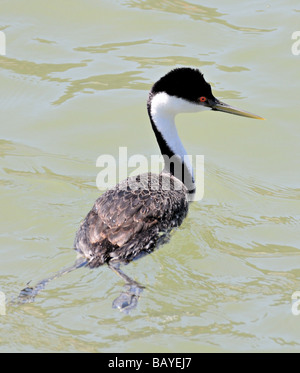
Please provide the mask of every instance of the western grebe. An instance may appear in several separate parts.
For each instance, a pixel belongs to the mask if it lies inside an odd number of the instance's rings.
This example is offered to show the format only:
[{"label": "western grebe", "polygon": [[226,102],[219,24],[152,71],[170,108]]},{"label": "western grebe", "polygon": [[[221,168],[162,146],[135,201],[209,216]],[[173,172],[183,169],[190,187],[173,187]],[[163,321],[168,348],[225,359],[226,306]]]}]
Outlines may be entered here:
[{"label": "western grebe", "polygon": [[191,164],[186,156],[186,152],[178,135],[175,125],[175,117],[178,113],[208,110],[219,111],[251,118],[262,119],[261,117],[233,107],[220,101],[213,96],[210,84],[206,82],[201,72],[197,69],[184,67],[174,69],[158,80],[153,86],[149,94],[147,105],[148,113],[152,127],[162,154],[166,160],[164,170],[159,174],[148,173],[128,178],[103,194],[96,200],[94,205],[81,224],[75,236],[74,247],[83,259],[79,260],[74,266],[66,269],[47,279],[42,281],[34,288],[26,288],[21,295],[33,298],[37,293],[49,280],[69,271],[84,265],[94,268],[106,264],[126,281],[126,290],[114,301],[114,306],[127,311],[135,306],[140,293],[143,287],[123,273],[120,268],[120,264],[129,262],[143,255],[151,252],[158,246],[167,241],[170,231],[175,227],[179,227],[187,214],[190,199],[195,191],[193,171]]}]

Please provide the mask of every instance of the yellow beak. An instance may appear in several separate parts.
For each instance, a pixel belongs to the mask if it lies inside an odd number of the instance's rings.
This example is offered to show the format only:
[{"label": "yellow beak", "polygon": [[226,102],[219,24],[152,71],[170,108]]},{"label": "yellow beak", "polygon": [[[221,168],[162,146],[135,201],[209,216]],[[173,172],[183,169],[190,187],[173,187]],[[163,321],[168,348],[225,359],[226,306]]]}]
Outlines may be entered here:
[{"label": "yellow beak", "polygon": [[229,105],[216,99],[215,101],[211,101],[209,100],[208,104],[212,109],[212,110],[224,112],[232,114],[246,117],[251,118],[257,119],[264,120],[265,118],[259,116],[246,111],[242,110],[239,109]]}]

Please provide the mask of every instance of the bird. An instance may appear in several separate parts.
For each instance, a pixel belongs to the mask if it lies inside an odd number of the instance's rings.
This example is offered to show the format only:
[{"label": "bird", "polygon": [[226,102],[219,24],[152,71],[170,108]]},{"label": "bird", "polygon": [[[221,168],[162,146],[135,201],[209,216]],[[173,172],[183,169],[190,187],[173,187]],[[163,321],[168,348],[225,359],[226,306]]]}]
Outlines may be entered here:
[{"label": "bird", "polygon": [[[150,172],[135,176],[130,176],[102,194],[95,202],[91,209],[81,223],[76,233],[74,241],[74,247],[81,259],[75,266],[75,269],[83,265],[94,269],[105,264],[125,280],[126,289],[114,302],[113,306],[122,310],[130,310],[135,307],[143,287],[124,273],[120,267],[149,253],[168,241],[172,230],[181,225],[188,213],[189,206],[196,192],[193,168],[178,134],[175,123],[175,118],[178,113],[197,112],[212,110],[257,119],[265,119],[259,116],[234,107],[219,100],[212,93],[211,85],[207,82],[199,69],[190,67],[179,67],[171,70],[154,83],[149,93],[147,104],[147,110],[151,126],[165,163],[162,173],[156,174]],[[48,281],[40,282],[40,289]]]},{"label": "bird", "polygon": [[[150,253],[159,246],[167,241],[172,229],[181,225],[188,212],[189,204],[195,191],[195,182],[192,166],[177,132],[175,124],[175,117],[178,113],[211,110],[234,114],[251,118],[262,119],[261,117],[233,107],[220,101],[214,97],[210,84],[206,82],[203,75],[197,68],[183,67],[172,70],[158,80],[151,88],[147,102],[147,109],[151,125],[162,155],[165,159],[165,166],[160,174],[147,173],[130,177],[108,190],[97,199],[90,211],[82,222],[75,236],[74,247],[88,261],[87,265],[92,268],[98,267],[106,263],[128,282],[128,277],[118,268],[120,263],[127,263],[145,254]],[[173,163],[166,161],[172,159]]]}]

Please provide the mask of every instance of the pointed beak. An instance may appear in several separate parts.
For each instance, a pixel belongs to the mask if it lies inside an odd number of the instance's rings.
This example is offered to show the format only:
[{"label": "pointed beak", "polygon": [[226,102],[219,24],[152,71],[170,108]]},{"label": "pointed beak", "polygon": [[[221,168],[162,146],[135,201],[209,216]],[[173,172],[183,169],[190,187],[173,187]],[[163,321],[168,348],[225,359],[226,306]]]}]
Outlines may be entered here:
[{"label": "pointed beak", "polygon": [[235,107],[229,105],[216,99],[213,100],[207,100],[207,105],[213,109],[211,110],[224,112],[245,117],[257,119],[264,120],[265,118],[259,116],[243,110],[241,110]]}]

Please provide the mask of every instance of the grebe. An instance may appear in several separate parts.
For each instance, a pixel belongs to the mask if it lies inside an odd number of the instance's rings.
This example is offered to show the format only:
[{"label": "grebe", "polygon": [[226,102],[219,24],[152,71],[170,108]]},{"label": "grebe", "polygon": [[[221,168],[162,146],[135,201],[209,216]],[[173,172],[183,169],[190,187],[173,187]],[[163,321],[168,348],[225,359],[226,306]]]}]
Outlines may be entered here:
[{"label": "grebe", "polygon": [[[186,156],[186,152],[179,138],[175,125],[175,117],[178,113],[208,110],[219,111],[251,118],[262,119],[261,117],[233,107],[220,101],[213,96],[210,84],[206,82],[201,72],[197,69],[184,67],[174,69],[158,80],[153,86],[149,94],[147,105],[149,118],[161,152],[165,160],[173,159],[171,163],[166,160],[164,170],[158,175],[148,173],[131,177],[121,182],[113,188],[108,190],[98,198],[90,211],[82,222],[75,236],[74,247],[83,259],[79,260],[74,266],[58,273],[59,275],[84,265],[93,268],[106,264],[126,281],[126,290],[114,302],[113,306],[129,312],[136,304],[143,287],[123,273],[120,268],[120,264],[128,263],[144,254],[150,253],[161,244],[166,242],[172,229],[179,226],[187,215],[189,203],[195,191],[195,186],[192,166]],[[39,287],[23,289],[23,295],[34,296],[51,279],[58,276],[56,274],[51,278],[41,281]]]}]

